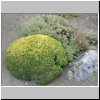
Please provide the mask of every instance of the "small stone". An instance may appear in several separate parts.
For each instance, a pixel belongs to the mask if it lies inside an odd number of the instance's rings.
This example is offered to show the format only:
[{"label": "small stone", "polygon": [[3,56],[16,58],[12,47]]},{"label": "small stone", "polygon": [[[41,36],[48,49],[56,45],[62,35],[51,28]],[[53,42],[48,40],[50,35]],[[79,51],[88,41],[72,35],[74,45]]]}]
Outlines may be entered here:
[{"label": "small stone", "polygon": [[67,79],[69,80],[73,79],[73,75],[72,71],[69,70],[67,73]]}]

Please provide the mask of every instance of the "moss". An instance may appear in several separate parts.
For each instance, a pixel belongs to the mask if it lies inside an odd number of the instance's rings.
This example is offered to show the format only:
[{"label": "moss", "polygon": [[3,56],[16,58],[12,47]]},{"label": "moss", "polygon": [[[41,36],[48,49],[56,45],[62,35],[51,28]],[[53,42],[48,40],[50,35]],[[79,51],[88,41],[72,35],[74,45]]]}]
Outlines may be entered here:
[{"label": "moss", "polygon": [[30,80],[35,79],[38,84],[43,85],[47,84],[57,77],[62,73],[62,66],[66,64],[67,64],[67,57],[66,59],[64,48],[63,48],[61,43],[55,39],[46,35],[43,35],[39,34],[37,35],[33,35],[25,37],[23,37],[14,41],[7,49],[6,52],[6,59],[7,67],[13,75],[19,79],[26,80]]}]

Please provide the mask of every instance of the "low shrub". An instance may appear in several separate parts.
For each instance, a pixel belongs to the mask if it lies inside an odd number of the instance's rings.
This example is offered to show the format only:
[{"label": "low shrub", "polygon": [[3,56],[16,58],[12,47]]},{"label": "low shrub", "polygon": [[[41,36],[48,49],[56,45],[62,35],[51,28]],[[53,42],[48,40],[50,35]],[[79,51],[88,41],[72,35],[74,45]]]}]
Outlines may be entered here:
[{"label": "low shrub", "polygon": [[68,61],[72,60],[75,53],[79,51],[79,47],[77,43],[76,42],[74,34],[74,29],[73,29],[69,26],[68,22],[64,17],[57,15],[40,15],[42,16],[38,15],[40,16],[36,16],[29,20],[29,22],[28,20],[24,26],[22,33],[22,36],[26,36],[34,34],[44,34],[52,37],[56,39],[61,42],[63,46],[66,53],[67,58],[68,56]]},{"label": "low shrub", "polygon": [[75,35],[76,41],[79,46],[81,51],[85,51],[89,49],[91,47],[89,46],[97,45],[98,41],[97,35],[98,34],[89,32],[87,33],[80,33],[76,31]]},{"label": "low shrub", "polygon": [[14,41],[7,49],[6,52],[6,61],[7,67],[13,75],[19,79],[26,80],[30,80],[35,79],[38,84],[43,85],[47,84],[53,80],[54,79],[58,77],[62,72],[62,67],[60,66],[64,66],[68,62],[65,53],[64,49],[61,43],[55,39],[46,35],[38,34],[37,35],[33,35],[25,37],[23,37]]},{"label": "low shrub", "polygon": [[97,45],[98,43],[98,35],[97,34],[92,32],[88,32],[86,35],[87,40],[88,40],[90,45]]}]

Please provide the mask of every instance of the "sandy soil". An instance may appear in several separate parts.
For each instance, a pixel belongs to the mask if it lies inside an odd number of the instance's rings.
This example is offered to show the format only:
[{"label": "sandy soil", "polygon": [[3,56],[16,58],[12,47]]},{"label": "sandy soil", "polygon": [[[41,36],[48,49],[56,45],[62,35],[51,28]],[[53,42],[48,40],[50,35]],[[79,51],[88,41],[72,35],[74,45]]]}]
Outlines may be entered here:
[{"label": "sandy soil", "polygon": [[[1,80],[2,86],[36,86],[38,85],[33,82],[35,81],[23,81],[19,80],[12,76],[8,70],[7,69],[5,63],[5,50],[9,45],[11,42],[20,37],[20,34],[22,30],[23,25],[21,24],[25,21],[29,19],[29,18],[34,16],[34,14],[2,14],[1,17],[2,18],[1,21],[1,40],[2,38],[1,43],[1,59],[2,57],[1,62]],[[97,14],[83,14],[82,16],[75,18],[69,20],[70,25],[75,28],[79,30],[81,32],[89,32],[91,31],[96,33],[97,35],[98,26],[97,22],[98,22],[97,18]],[[65,69],[62,75],[58,78],[49,84],[47,85],[50,86],[97,86],[98,84],[98,73],[93,73],[95,74],[88,79],[89,80],[84,81],[76,82],[78,81],[72,80],[70,81],[66,79],[66,73],[67,69]]]}]

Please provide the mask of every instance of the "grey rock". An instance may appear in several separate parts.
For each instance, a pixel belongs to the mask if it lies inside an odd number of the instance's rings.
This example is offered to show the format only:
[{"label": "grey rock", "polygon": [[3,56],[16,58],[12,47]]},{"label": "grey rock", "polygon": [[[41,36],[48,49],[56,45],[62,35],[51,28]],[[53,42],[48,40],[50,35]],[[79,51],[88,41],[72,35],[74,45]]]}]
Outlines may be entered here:
[{"label": "grey rock", "polygon": [[69,80],[74,79],[80,81],[80,80],[84,80],[89,79],[87,78],[91,75],[93,75],[93,73],[98,71],[98,52],[95,50],[91,50],[87,51],[84,55],[85,56],[83,56],[78,60],[74,61],[69,64],[69,67],[67,73],[67,79]]}]

